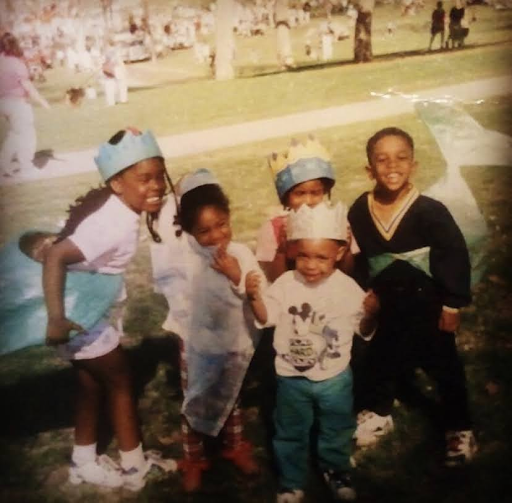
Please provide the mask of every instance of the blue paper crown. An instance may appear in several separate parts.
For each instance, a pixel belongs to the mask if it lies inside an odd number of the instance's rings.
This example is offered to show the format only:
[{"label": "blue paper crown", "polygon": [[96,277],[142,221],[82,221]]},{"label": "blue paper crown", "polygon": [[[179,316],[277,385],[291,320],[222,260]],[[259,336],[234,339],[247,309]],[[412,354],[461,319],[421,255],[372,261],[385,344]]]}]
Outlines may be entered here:
[{"label": "blue paper crown", "polygon": [[212,184],[219,185],[217,178],[207,169],[201,168],[192,173],[187,174],[183,176],[181,180],[179,181],[177,191],[180,197],[186,193],[200,186]]},{"label": "blue paper crown", "polygon": [[320,178],[326,178],[332,181],[334,186],[335,178],[331,163],[316,157],[312,158],[302,158],[291,164],[281,171],[277,173],[275,181],[276,188],[280,199],[293,187],[300,183]]},{"label": "blue paper crown", "polygon": [[148,130],[141,134],[135,134],[129,130],[125,130],[125,134],[119,143],[114,145],[107,142],[102,144],[99,148],[98,154],[95,158],[95,162],[104,181],[107,181],[118,173],[142,160],[154,157],[164,157],[152,132]]}]

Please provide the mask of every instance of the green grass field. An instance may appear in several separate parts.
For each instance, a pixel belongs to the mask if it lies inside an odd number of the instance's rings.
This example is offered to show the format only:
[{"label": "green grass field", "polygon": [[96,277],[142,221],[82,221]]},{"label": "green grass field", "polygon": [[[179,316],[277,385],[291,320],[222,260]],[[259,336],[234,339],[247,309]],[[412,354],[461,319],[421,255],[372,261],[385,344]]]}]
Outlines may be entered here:
[{"label": "green grass field", "polygon": [[[512,451],[510,439],[512,384],[511,310],[512,184],[511,167],[467,166],[461,170],[490,228],[486,248],[488,269],[480,284],[476,285],[473,305],[465,310],[458,342],[467,368],[468,384],[480,451],[474,463],[467,468],[449,471],[442,467],[439,433],[428,419],[433,404],[420,401],[414,406],[400,404],[395,411],[396,431],[372,451],[357,452],[356,482],[361,503],[505,503],[512,488],[508,470]],[[404,91],[510,73],[510,42],[449,53],[380,59],[370,65],[343,65],[222,82],[195,79],[132,92],[128,106],[115,108],[108,116],[99,102],[73,111],[56,102],[70,80],[49,79],[43,90],[56,105],[50,112],[38,111],[38,121],[49,121],[39,128],[40,147],[70,150],[95,145],[127,122],[164,134],[364,100],[370,90],[385,90],[390,87]],[[238,476],[232,467],[221,462],[206,476],[203,493],[188,498],[181,489],[179,476],[154,475],[139,495],[70,485],[66,481],[72,438],[73,377],[69,366],[61,362],[50,348],[32,348],[2,357],[0,364],[0,392],[2,408],[2,426],[0,437],[0,500],[12,503],[116,503],[122,501],[149,503],[270,503],[275,499],[276,480],[268,447],[268,406],[272,390],[268,339],[260,346],[248,376],[242,403],[247,423],[247,431],[264,471],[260,477],[250,480]],[[176,340],[160,328],[166,313],[164,299],[152,291],[147,233],[126,275],[130,299],[125,320],[126,344],[134,367],[145,446],[176,457],[181,453],[178,437],[180,396]],[[268,209],[278,203],[265,160],[266,154],[286,147],[289,138],[276,138],[268,141],[167,161],[173,176],[204,166],[214,170],[231,199],[235,239],[251,245]],[[26,228],[54,228],[63,221],[68,204],[99,180],[94,173],[0,188],[1,244]],[[373,131],[390,124],[389,119],[314,132],[331,153],[337,179],[332,198],[350,204],[360,193],[372,187],[365,173],[364,144]],[[415,137],[420,168],[414,181],[421,190],[427,188],[444,174],[445,162],[426,126],[415,115],[394,116],[392,124],[407,130]],[[463,108],[485,127],[512,135],[512,95],[466,104]],[[506,10],[498,16],[484,7],[477,9],[479,20],[494,14],[489,26],[503,25],[491,37],[510,37],[510,15]],[[313,470],[307,488],[307,503],[329,503],[326,491]],[[424,26],[416,35],[414,50],[426,46],[429,31]],[[427,379],[419,375],[420,390],[427,396],[433,396]],[[395,50],[376,42],[377,55]],[[109,443],[108,452],[116,456],[115,444]]]},{"label": "green grass field", "polygon": [[[73,74],[64,69],[49,70],[47,82],[39,87],[52,104],[52,110],[36,109],[39,149],[52,149],[58,152],[94,147],[128,124],[151,129],[159,136],[327,107],[369,99],[371,92],[382,93],[390,89],[407,92],[507,74],[510,69],[512,11],[495,11],[489,7],[476,6],[477,21],[472,24],[467,50],[427,53],[430,9],[425,8],[417,16],[401,18],[397,7],[387,5],[376,9],[373,26],[375,61],[372,65],[357,65],[352,63],[352,39],[336,42],[334,60],[325,65],[306,60],[303,49],[306,26],[292,31],[292,40],[298,67],[295,71],[282,73],[278,69],[275,51],[275,33],[269,33],[263,37],[237,38],[236,69],[241,78],[231,81],[218,82],[211,79],[208,67],[195,64],[191,50],[177,51],[156,63],[140,63],[128,66],[139,85],[130,91],[129,103],[106,110],[101,94],[97,100],[84,102],[80,108],[71,108],[64,103],[64,92],[71,86],[83,85],[91,76]],[[392,18],[397,22],[397,34],[391,38],[384,36],[385,27]],[[313,25],[322,20],[314,18]]]}]

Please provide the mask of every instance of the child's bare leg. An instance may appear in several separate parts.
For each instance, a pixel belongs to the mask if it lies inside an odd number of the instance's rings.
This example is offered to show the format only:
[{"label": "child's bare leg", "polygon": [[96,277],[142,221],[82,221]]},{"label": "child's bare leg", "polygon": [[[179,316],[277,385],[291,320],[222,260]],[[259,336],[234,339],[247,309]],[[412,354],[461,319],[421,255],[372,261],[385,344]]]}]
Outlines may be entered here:
[{"label": "child's bare leg", "polygon": [[100,402],[103,391],[102,381],[91,371],[88,364],[89,360],[77,360],[72,363],[77,371],[78,385],[78,390],[76,406],[75,431],[75,442],[72,453],[72,461],[69,473],[71,483],[76,484],[85,482],[100,486],[117,487],[123,485],[123,479],[117,468],[111,465],[112,461],[107,464],[103,456],[98,458],[96,452]]},{"label": "child's bare leg", "polygon": [[75,414],[75,445],[90,445],[97,442],[97,433],[99,414],[100,400],[102,392],[100,383],[85,369],[75,365],[77,371],[78,387]]},{"label": "child's bare leg", "polygon": [[139,446],[141,440],[135,401],[133,396],[132,383],[128,361],[122,349],[118,347],[109,353],[94,359],[81,361],[80,365],[101,382],[107,394],[108,403],[113,429],[118,442],[118,446],[121,451],[130,451]]}]

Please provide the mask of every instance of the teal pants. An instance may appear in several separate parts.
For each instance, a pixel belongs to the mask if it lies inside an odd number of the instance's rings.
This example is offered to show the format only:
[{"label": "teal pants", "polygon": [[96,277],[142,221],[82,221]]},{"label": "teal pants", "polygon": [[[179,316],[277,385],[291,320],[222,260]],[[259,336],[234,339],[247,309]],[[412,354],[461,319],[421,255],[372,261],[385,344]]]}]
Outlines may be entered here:
[{"label": "teal pants", "polygon": [[352,375],[351,368],[346,370],[332,378],[322,381],[313,381],[303,377],[277,377],[277,398],[274,416],[275,434],[273,445],[280,473],[280,487],[292,489],[303,488],[307,480],[310,431],[316,417],[318,425],[317,450],[319,468],[323,471],[331,469],[336,470],[350,470],[350,461],[352,437],[355,429],[355,422],[353,412]]}]

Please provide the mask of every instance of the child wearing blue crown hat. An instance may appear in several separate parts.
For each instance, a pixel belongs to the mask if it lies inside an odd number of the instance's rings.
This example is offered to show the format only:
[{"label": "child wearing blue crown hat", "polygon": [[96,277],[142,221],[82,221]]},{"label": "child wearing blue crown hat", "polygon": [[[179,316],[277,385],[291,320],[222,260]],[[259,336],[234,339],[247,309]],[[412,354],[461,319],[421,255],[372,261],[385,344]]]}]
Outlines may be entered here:
[{"label": "child wearing blue crown hat", "polygon": [[[329,154],[316,138],[310,135],[304,143],[293,140],[288,150],[284,153],[279,154],[273,153],[268,159],[268,164],[272,172],[279,199],[284,209],[283,213],[268,220],[261,227],[257,238],[256,256],[269,281],[273,281],[287,270],[293,268],[294,253],[294,245],[286,240],[286,216],[289,211],[296,210],[304,204],[312,208],[330,197],[330,192],[335,183],[335,178]],[[356,247],[349,233],[347,246],[338,266],[343,272],[350,273],[352,266],[352,257],[350,250]]]},{"label": "child wearing blue crown hat", "polygon": [[[253,475],[259,471],[251,446],[243,437],[243,426],[239,400],[240,389],[259,339],[245,295],[245,275],[248,270],[259,269],[256,259],[247,246],[232,241],[229,201],[213,174],[204,168],[183,177],[177,187],[179,199],[178,222],[184,232],[177,237],[173,231],[168,244],[179,256],[170,269],[161,276],[158,284],[163,293],[173,292],[173,297],[169,296],[171,327],[180,336],[180,366],[184,399],[182,414],[183,459],[180,464],[185,492],[195,492],[201,487],[202,473],[211,467],[204,449],[204,437],[220,437],[222,441],[221,457],[230,461],[244,474]],[[179,299],[179,309],[172,309],[174,298]]]},{"label": "child wearing blue crown hat", "polygon": [[[5,331],[13,329],[21,330],[25,346],[39,343],[45,338],[47,345],[55,345],[60,356],[73,364],[78,380],[74,444],[69,479],[74,484],[84,482],[107,487],[123,487],[135,491],[142,488],[152,463],[143,453],[127,358],[119,344],[122,331],[108,322],[109,308],[126,297],[123,286],[122,275],[137,248],[141,214],[146,212],[148,228],[154,240],[161,239],[152,227],[171,181],[166,171],[162,153],[152,133],[126,129],[119,132],[101,146],[95,161],[106,185],[88,192],[71,207],[64,228],[57,234],[38,232],[26,233],[2,254],[2,268],[13,260],[19,264],[29,265],[29,271],[37,274],[42,261],[43,293],[46,312],[31,306],[43,303],[43,297],[23,275],[12,298],[7,325],[2,321],[2,347]],[[120,454],[120,466],[106,455],[98,456],[96,451],[99,407],[103,393],[106,397]],[[34,329],[33,318],[46,328],[44,335],[28,338],[22,333]],[[6,344],[6,352],[22,347]],[[171,460],[164,468],[176,468]]]}]

